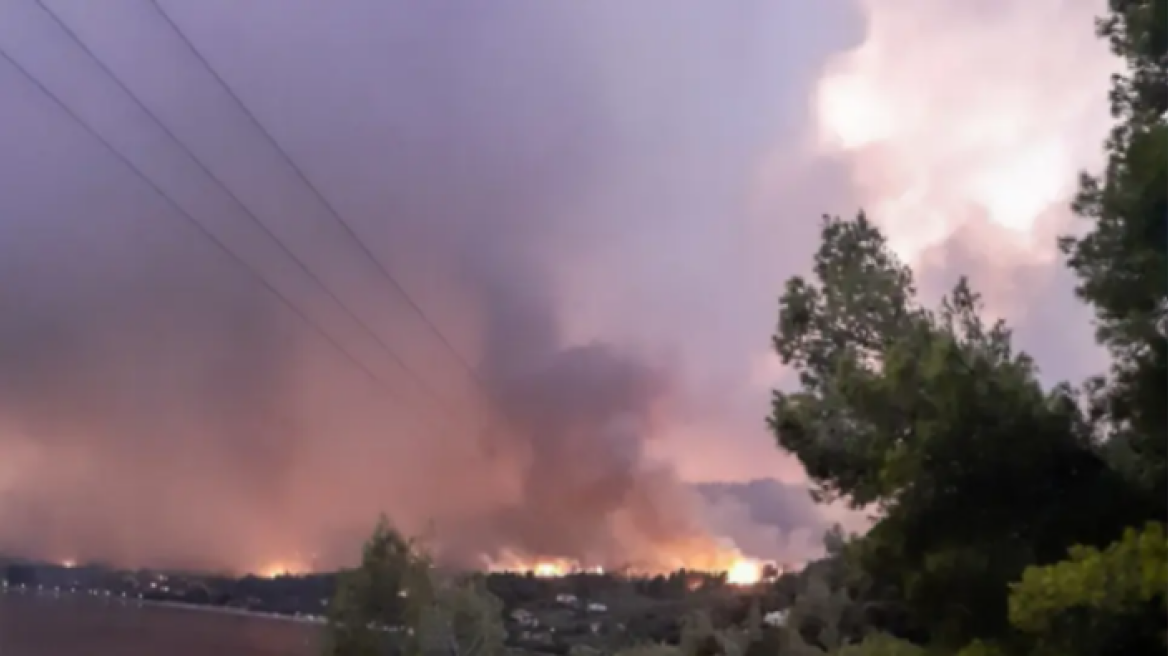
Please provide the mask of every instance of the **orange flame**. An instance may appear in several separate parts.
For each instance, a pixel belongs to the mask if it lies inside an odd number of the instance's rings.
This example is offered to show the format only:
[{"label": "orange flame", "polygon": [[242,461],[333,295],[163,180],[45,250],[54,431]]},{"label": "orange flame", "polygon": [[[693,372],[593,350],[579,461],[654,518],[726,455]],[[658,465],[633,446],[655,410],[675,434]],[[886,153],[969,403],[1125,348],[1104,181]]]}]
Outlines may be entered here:
[{"label": "orange flame", "polygon": [[760,562],[750,559],[737,559],[726,571],[726,582],[735,585],[747,586],[757,584],[762,578],[763,566]]},{"label": "orange flame", "polygon": [[512,554],[506,554],[498,560],[487,560],[487,570],[493,572],[502,572],[531,573],[535,576],[542,578],[551,578],[562,577],[572,573],[586,571],[579,562],[569,559],[546,558],[530,560],[518,557]]},{"label": "orange flame", "polygon": [[[714,553],[675,555],[663,559],[659,566],[637,569],[636,574],[647,575],[661,574],[681,569],[709,572],[725,572],[727,583],[740,586],[750,586],[763,579],[764,562],[743,556],[737,549],[722,549]],[[510,553],[497,560],[486,559],[487,570],[493,572],[530,573],[539,578],[556,578],[575,573],[592,573],[603,574],[605,570],[601,567],[586,567],[576,560],[549,558],[527,559]]]},{"label": "orange flame", "polygon": [[261,578],[266,578],[270,579],[282,576],[294,576],[306,573],[307,569],[294,563],[274,562],[261,567],[255,571],[255,575]]}]

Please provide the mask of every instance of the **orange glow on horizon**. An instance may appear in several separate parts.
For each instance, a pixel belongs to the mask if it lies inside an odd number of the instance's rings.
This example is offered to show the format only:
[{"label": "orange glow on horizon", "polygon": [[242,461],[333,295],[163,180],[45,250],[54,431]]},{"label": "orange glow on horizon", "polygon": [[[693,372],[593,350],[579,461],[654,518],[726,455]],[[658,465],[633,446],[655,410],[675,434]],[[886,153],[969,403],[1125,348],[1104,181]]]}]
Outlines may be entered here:
[{"label": "orange glow on horizon", "polygon": [[746,586],[753,585],[759,582],[762,578],[763,567],[761,563],[755,560],[742,558],[734,562],[726,571],[726,577],[727,583],[734,585]]},{"label": "orange glow on horizon", "polygon": [[253,572],[257,577],[270,579],[282,576],[293,576],[302,575],[308,573],[307,569],[293,563],[275,562],[266,565]]},{"label": "orange glow on horizon", "polygon": [[537,577],[557,577],[564,576],[567,572],[562,566],[556,563],[545,562],[535,563],[535,567],[531,570]]},{"label": "orange glow on horizon", "polygon": [[585,571],[592,571],[603,572],[599,567],[589,570],[581,567],[580,563],[570,559],[552,559],[546,558],[529,560],[509,555],[497,561],[488,560],[486,570],[492,572],[530,573],[538,578],[558,578],[573,573]]},{"label": "orange glow on horizon", "polygon": [[[728,584],[739,586],[753,585],[761,581],[764,575],[764,565],[762,561],[746,557],[736,549],[722,549],[714,553],[693,554],[688,557],[672,557],[664,560],[661,566],[641,568],[627,568],[621,571],[633,576],[652,576],[671,573],[680,570],[689,570],[695,572],[724,573]],[[585,567],[580,562],[569,559],[542,558],[526,559],[511,555],[499,560],[487,560],[486,571],[499,573],[506,572],[528,574],[541,578],[559,578],[578,573],[605,574],[605,569],[601,567]]]}]

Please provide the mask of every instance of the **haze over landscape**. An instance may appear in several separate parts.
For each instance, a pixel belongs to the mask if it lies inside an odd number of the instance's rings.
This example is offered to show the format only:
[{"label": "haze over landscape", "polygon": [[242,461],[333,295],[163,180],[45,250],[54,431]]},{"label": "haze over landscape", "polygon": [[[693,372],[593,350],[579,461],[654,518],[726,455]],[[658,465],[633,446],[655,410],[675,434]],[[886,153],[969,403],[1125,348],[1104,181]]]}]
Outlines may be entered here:
[{"label": "haze over landscape", "polygon": [[[1105,367],[1054,246],[1054,236],[1071,229],[1068,205],[1079,169],[1097,169],[1108,124],[1106,74],[1117,66],[1090,28],[1100,1],[831,0],[827,2],[493,3],[492,8],[430,3],[202,2],[108,2],[50,1],[0,4],[0,47],[350,354],[343,355],[116,158],[7,59],[0,65],[0,551],[128,564],[256,570],[273,562],[326,567],[349,561],[380,511],[409,532],[430,534],[444,558],[476,565],[504,557],[559,557],[606,565],[630,562],[703,565],[726,549],[794,563],[813,556],[829,523],[863,526],[860,514],[813,505],[798,464],[777,449],[764,424],[770,391],[791,382],[768,347],[783,279],[807,269],[822,215],[868,211],[933,295],[967,273],[1052,380],[1080,379]],[[323,204],[170,25],[167,14],[277,140],[328,202]],[[54,12],[167,127],[160,128],[53,19]],[[285,253],[248,215],[253,212],[304,266]],[[374,259],[339,225],[337,214],[350,224]]]}]

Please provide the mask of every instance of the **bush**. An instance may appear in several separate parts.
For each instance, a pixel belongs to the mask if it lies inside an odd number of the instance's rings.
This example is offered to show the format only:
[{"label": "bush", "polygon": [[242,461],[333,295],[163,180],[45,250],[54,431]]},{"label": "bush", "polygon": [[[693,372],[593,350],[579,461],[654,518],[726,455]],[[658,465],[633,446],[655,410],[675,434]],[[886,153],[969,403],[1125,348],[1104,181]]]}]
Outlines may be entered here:
[{"label": "bush", "polygon": [[1103,550],[1080,546],[1072,547],[1068,559],[1049,566],[1028,568],[1020,581],[1012,586],[1009,607],[1010,620],[1014,626],[1035,638],[1042,653],[1102,655],[1112,653],[1135,653],[1153,649],[1162,652],[1164,645],[1166,594],[1168,590],[1168,542],[1163,523],[1148,523],[1142,531],[1129,528],[1121,539]]}]

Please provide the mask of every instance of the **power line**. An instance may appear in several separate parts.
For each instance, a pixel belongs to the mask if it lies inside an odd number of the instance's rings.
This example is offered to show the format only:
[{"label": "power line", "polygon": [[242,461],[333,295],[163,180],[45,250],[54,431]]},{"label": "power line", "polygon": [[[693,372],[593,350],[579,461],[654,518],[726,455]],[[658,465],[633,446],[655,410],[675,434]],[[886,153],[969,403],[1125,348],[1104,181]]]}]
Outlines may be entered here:
[{"label": "power line", "polygon": [[354,241],[365,256],[420,318],[428,329],[456,359],[485,397],[490,401],[490,396],[483,382],[474,369],[418,304],[327,198],[313,183],[257,117],[187,36],[157,0],[149,0],[163,19],[204,67],[218,82],[304,184],[318,199],[347,235]]},{"label": "power line", "polygon": [[384,349],[395,363],[444,410],[449,413],[449,409],[438,393],[412,368],[398,355],[396,351],[331,290],[312,269],[289,248],[238,196],[235,192],[204,163],[127,85],[77,34],[74,30],[40,0],[34,1],[104,73],[168,136],[203,173],[216,183],[249,218],[257,226],[339,307],[349,315],[365,333]]},{"label": "power line", "polygon": [[118,160],[144,182],[172,209],[192,224],[209,240],[245,270],[252,274],[261,285],[282,302],[298,317],[311,327],[316,333],[359,369],[375,383],[381,385],[387,392],[394,394],[393,390],[386,385],[384,380],[351,353],[243,258],[236,253],[223,241],[196,219],[94,128],[6,51],[0,46],[0,56],[19,72],[32,85],[51,100],[62,111],[86,131]]}]

